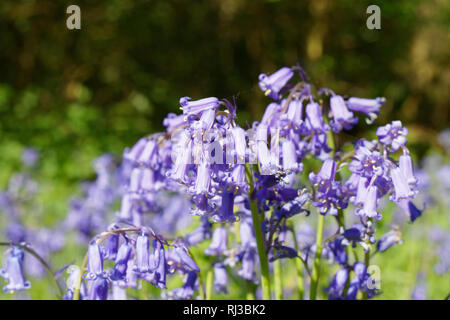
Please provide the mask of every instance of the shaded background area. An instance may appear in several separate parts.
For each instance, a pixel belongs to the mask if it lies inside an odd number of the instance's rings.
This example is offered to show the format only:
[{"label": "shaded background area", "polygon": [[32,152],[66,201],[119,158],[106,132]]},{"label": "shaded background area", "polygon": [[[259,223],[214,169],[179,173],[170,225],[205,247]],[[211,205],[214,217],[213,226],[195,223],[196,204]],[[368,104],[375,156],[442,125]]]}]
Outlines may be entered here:
[{"label": "shaded background area", "polygon": [[[70,31],[65,27],[66,7],[74,1],[29,0],[25,1],[3,1],[0,5],[0,65],[0,128],[3,139],[37,147],[62,163],[78,157],[84,159],[80,153],[89,152],[89,156],[105,151],[119,152],[143,135],[160,128],[162,120],[168,111],[177,112],[179,97],[187,95],[197,98],[212,96],[231,98],[236,95],[241,121],[258,119],[268,101],[257,88],[257,75],[262,72],[270,73],[282,66],[300,63],[318,87],[325,85],[343,94],[368,97],[385,96],[388,102],[382,110],[380,124],[389,119],[399,118],[419,132],[418,142],[432,142],[436,132],[449,125],[448,109],[450,77],[450,4],[443,0],[353,1],[348,0],[282,1],[255,2],[238,0],[204,1],[145,1],[141,0],[75,1],[82,8],[82,30]],[[366,29],[366,9],[371,3],[381,6],[382,30]],[[74,176],[70,165],[63,174]]]},{"label": "shaded background area", "polygon": [[[410,128],[410,147],[417,160],[430,152],[443,149],[436,137],[439,132],[450,126],[450,2],[445,0],[415,0],[375,1],[357,0],[265,1],[224,0],[196,1],[92,0],[86,1],[18,0],[1,0],[0,8],[0,190],[15,172],[21,169],[20,156],[25,147],[34,147],[42,154],[33,174],[40,182],[39,198],[41,217],[34,223],[51,225],[67,213],[67,198],[78,190],[79,180],[94,179],[91,160],[105,152],[120,155],[124,149],[146,134],[162,129],[162,121],[168,112],[179,112],[179,97],[190,96],[194,99],[211,96],[236,100],[240,124],[259,119],[269,101],[257,87],[259,73],[270,73],[283,66],[302,65],[317,88],[326,86],[343,95],[365,97],[386,97],[377,126],[398,118]],[[81,30],[67,30],[66,25],[66,7],[74,3],[81,7]],[[381,30],[369,30],[366,26],[366,7],[374,3],[381,7]],[[362,120],[352,134],[362,136],[367,127]],[[411,254],[408,261],[416,261],[416,254]],[[440,297],[446,292],[444,287],[436,296]],[[417,252],[427,251],[418,245]]]}]

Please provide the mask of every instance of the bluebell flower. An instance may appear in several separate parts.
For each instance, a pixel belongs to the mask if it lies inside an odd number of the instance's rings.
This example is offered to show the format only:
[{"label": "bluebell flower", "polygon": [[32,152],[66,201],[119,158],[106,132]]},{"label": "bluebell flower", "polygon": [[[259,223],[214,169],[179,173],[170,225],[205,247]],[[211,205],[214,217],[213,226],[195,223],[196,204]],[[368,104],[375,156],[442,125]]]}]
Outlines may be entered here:
[{"label": "bluebell flower", "polygon": [[350,177],[345,182],[342,186],[341,190],[344,197],[349,198],[351,201],[352,199],[350,198],[354,197],[357,191],[358,186],[360,178],[360,176],[359,175],[355,173],[351,173]]},{"label": "bluebell flower", "polygon": [[187,274],[187,276],[186,280],[182,287],[177,289],[173,290],[173,296],[175,299],[188,300],[192,300],[197,286],[197,279],[198,277],[197,272],[192,271]]},{"label": "bluebell flower", "polygon": [[419,210],[414,204],[414,203],[407,199],[404,199],[397,202],[396,203],[400,209],[402,209],[404,213],[406,213],[410,219],[411,222],[413,222],[419,217],[422,215],[422,210]]},{"label": "bluebell flower", "polygon": [[332,128],[334,132],[339,132],[343,130],[343,129],[348,130],[352,129],[353,126],[358,122],[358,118],[354,116],[352,112],[348,110],[344,100],[341,96],[335,95],[330,98],[330,107],[333,118],[330,122]]},{"label": "bluebell flower", "polygon": [[223,254],[227,249],[227,244],[228,240],[227,233],[227,229],[224,227],[219,227],[214,230],[212,237],[212,240],[209,247],[205,250],[205,254],[211,256],[219,256]]},{"label": "bluebell flower", "polygon": [[261,124],[263,124],[268,127],[275,125],[281,112],[281,105],[275,102],[271,103],[266,107],[265,111],[261,120]]},{"label": "bluebell flower", "polygon": [[235,165],[229,178],[227,182],[228,182],[229,187],[232,191],[234,189],[235,193],[244,193],[248,192],[249,186],[246,179],[245,166],[244,164],[238,164],[236,165]]},{"label": "bluebell flower", "polygon": [[275,100],[279,100],[281,97],[281,92],[291,78],[294,74],[291,68],[284,67],[269,76],[265,74],[259,74],[259,85],[260,89],[264,92],[264,94]]},{"label": "bluebell flower", "polygon": [[199,272],[200,270],[199,266],[195,263],[195,261],[191,258],[186,249],[184,246],[176,246],[175,249],[176,254],[177,254],[180,259],[180,262],[186,267],[193,271]]},{"label": "bluebell flower", "polygon": [[229,192],[227,191],[222,193],[222,203],[221,205],[219,214],[215,215],[212,216],[212,220],[217,223],[220,222],[235,222],[237,219],[235,215],[233,214],[234,204],[234,200],[235,196],[233,192]]},{"label": "bluebell flower", "polygon": [[295,144],[290,140],[286,140],[282,142],[282,154],[283,158],[282,163],[283,170],[287,172],[299,172],[303,170],[303,163],[299,162],[298,159],[297,150],[296,152]]},{"label": "bluebell flower", "polygon": [[214,266],[214,285],[218,294],[223,293],[227,294],[228,293],[227,286],[228,279],[225,265],[222,263],[215,263]]},{"label": "bluebell flower", "polygon": [[93,280],[90,289],[89,287],[88,299],[91,300],[106,300],[108,295],[109,284],[107,279],[102,276],[100,276]]},{"label": "bluebell flower", "polygon": [[177,115],[173,113],[169,113],[165,119],[163,120],[163,124],[166,128],[167,132],[171,132],[178,128],[182,127],[183,125],[187,124],[186,120],[186,116],[183,114]]},{"label": "bluebell flower", "polygon": [[103,256],[101,248],[94,239],[90,244],[88,248],[88,272],[86,275],[86,279],[89,280],[94,280],[98,277],[103,275],[104,274],[103,267]]},{"label": "bluebell flower", "polygon": [[111,300],[127,300],[126,288],[125,288],[118,284],[118,282],[113,282],[112,285],[112,291]]},{"label": "bluebell flower", "polygon": [[392,182],[394,187],[394,194],[389,198],[393,201],[397,202],[403,199],[409,199],[413,197],[416,193],[412,190],[411,189],[405,176],[400,168],[396,167],[396,168],[391,169],[390,173],[391,173]]},{"label": "bluebell flower", "polygon": [[256,241],[253,228],[253,224],[250,218],[245,218],[240,221],[239,231],[241,243],[241,247],[245,249],[250,248],[255,248],[256,246]]},{"label": "bluebell flower", "polygon": [[324,122],[322,112],[320,105],[316,102],[311,102],[306,105],[306,123],[307,127],[310,132],[319,133],[325,133],[330,129],[328,125]]},{"label": "bluebell flower", "polygon": [[399,157],[399,167],[403,174],[403,175],[410,186],[416,186],[418,182],[418,180],[414,175],[414,171],[413,162],[411,156],[408,154],[404,154]]},{"label": "bluebell flower", "polygon": [[272,262],[279,259],[283,259],[288,258],[290,259],[298,257],[298,251],[290,247],[282,245],[280,242],[276,241],[275,242],[272,248],[271,256],[269,257],[269,261]]},{"label": "bluebell flower", "polygon": [[132,196],[133,195],[126,193],[128,194],[124,194],[122,198],[120,210],[117,214],[118,219],[126,221],[130,220],[132,215],[132,211],[134,206],[134,200]]},{"label": "bluebell flower", "polygon": [[138,280],[138,276],[143,274],[140,274],[136,273],[136,264],[134,260],[135,259],[129,259],[127,265],[127,269],[125,279],[116,281],[120,286],[124,288],[128,288],[137,289],[139,286]]},{"label": "bluebell flower", "polygon": [[377,251],[381,252],[385,251],[391,247],[396,244],[402,243],[400,230],[395,229],[388,232],[381,237],[378,241],[376,247],[377,247]]},{"label": "bluebell flower", "polygon": [[[355,274],[355,278],[351,281],[350,286],[348,292],[348,299],[355,300],[358,289],[362,292],[366,292],[369,299],[378,294],[374,281],[370,276],[368,272],[367,273],[367,268],[365,264],[361,262],[354,262],[353,269]],[[368,287],[369,281],[373,285],[373,289]]]},{"label": "bluebell flower", "polygon": [[234,148],[234,152],[236,159],[236,164],[244,164],[246,159],[246,152],[247,148],[246,143],[246,134],[244,130],[240,127],[236,126],[231,129],[231,133],[233,138]]},{"label": "bluebell flower", "polygon": [[347,207],[347,200],[340,196],[340,184],[334,181],[336,172],[336,162],[331,159],[326,159],[323,164],[318,174],[311,172],[309,176],[309,180],[317,189],[314,200],[312,204],[319,209],[319,212],[324,215],[328,212],[333,215],[337,215],[338,209]]},{"label": "bluebell flower", "polygon": [[262,123],[260,123],[257,129],[256,134],[256,153],[257,157],[260,167],[262,175],[270,175],[277,171],[277,166],[273,163],[274,155],[272,155],[268,147],[267,142],[267,131],[268,129],[266,125]]},{"label": "bluebell flower", "polygon": [[396,152],[400,147],[404,147],[407,142],[406,136],[408,135],[408,128],[402,126],[401,121],[393,121],[392,123],[378,128],[376,132],[380,142],[385,145],[389,146],[391,152]]},{"label": "bluebell flower", "polygon": [[332,300],[339,299],[343,299],[344,297],[343,293],[349,276],[347,268],[343,268],[339,270],[338,270],[332,281],[330,285],[326,290],[327,293],[329,293],[329,299]]},{"label": "bluebell flower", "polygon": [[6,279],[7,283],[3,288],[3,292],[7,293],[12,292],[25,290],[31,288],[31,283],[27,281],[24,275],[23,269],[24,257],[24,251],[19,247],[13,246],[9,251],[9,256],[6,262],[6,269],[0,269],[0,276]]},{"label": "bluebell flower", "polygon": [[131,256],[132,251],[132,247],[128,244],[128,240],[119,247],[118,253],[115,260],[115,264],[111,275],[110,278],[113,280],[122,280],[126,279],[126,275],[128,266],[128,262]]},{"label": "bluebell flower", "polygon": [[382,155],[377,151],[373,151],[365,146],[360,146],[356,149],[356,153],[352,160],[349,164],[349,169],[351,172],[370,179],[375,175],[380,176],[386,175],[388,171],[388,167],[387,163]]},{"label": "bluebell flower", "polygon": [[137,237],[136,242],[136,263],[135,272],[140,273],[145,273],[150,272],[149,257],[149,247],[150,245],[148,237],[146,235],[142,234]]},{"label": "bluebell flower", "polygon": [[242,265],[241,269],[238,270],[238,275],[243,278],[250,281],[255,281],[256,276],[255,267],[257,260],[256,252],[254,248],[250,248],[245,250],[242,258]]},{"label": "bluebell flower", "polygon": [[212,175],[210,166],[205,162],[203,162],[198,165],[197,177],[196,178],[195,184],[190,190],[193,194],[202,195],[208,195],[210,190],[211,180],[211,175]]},{"label": "bluebell flower", "polygon": [[157,165],[156,158],[155,158],[157,154],[158,149],[158,145],[156,141],[155,140],[151,140],[149,139],[146,144],[138,158],[137,161],[140,165]]},{"label": "bluebell flower", "polygon": [[191,97],[182,97],[179,101],[184,114],[188,116],[199,116],[204,112],[211,109],[216,109],[219,105],[219,101],[218,99],[214,97],[204,98],[199,100],[191,101]]},{"label": "bluebell flower", "polygon": [[204,111],[203,111],[201,115],[199,120],[197,121],[192,122],[190,127],[189,130],[192,130],[194,139],[198,139],[199,142],[205,139],[205,133],[212,133],[207,131],[213,127],[216,117],[216,110],[214,109],[209,109]]},{"label": "bluebell flower", "polygon": [[193,142],[189,136],[183,133],[179,142],[172,152],[175,157],[174,162],[175,162],[167,174],[170,178],[176,181],[181,182],[186,182],[186,176],[188,171],[189,165],[193,163],[192,154],[193,146]]},{"label": "bluebell flower", "polygon": [[353,204],[358,205],[363,205],[367,196],[368,189],[369,185],[369,179],[365,177],[359,177],[359,174],[358,176],[359,178],[356,191],[356,196],[350,198]]},{"label": "bluebell flower", "polygon": [[211,235],[211,230],[212,224],[208,221],[208,217],[204,216],[205,217],[202,217],[200,221],[200,225],[190,233],[185,236],[186,243],[192,246],[197,244],[202,241],[209,238]]},{"label": "bluebell flower", "polygon": [[142,138],[137,141],[137,143],[130,149],[125,150],[124,155],[123,154],[124,159],[128,160],[134,163],[137,163],[140,156],[144,149],[147,144],[148,139],[146,138]]},{"label": "bluebell flower", "polygon": [[349,285],[345,299],[348,300],[356,300],[358,291],[360,290],[360,280],[356,277],[355,277],[350,281]]},{"label": "bluebell flower", "polygon": [[335,178],[336,170],[336,162],[331,159],[326,159],[323,163],[321,168],[317,174],[311,172],[309,175],[309,179],[313,185],[317,187],[318,192],[326,192],[331,185]]},{"label": "bluebell flower", "polygon": [[[73,300],[73,298],[74,292],[80,277],[80,272],[81,274],[80,268],[77,266],[73,265],[69,267],[68,272],[69,274],[66,281],[67,290],[65,294],[62,296],[63,300]],[[82,300],[85,295],[86,295],[84,283],[82,282],[81,282],[79,295],[79,299]]]},{"label": "bluebell flower", "polygon": [[376,218],[374,219],[380,220],[382,215],[377,212],[378,197],[377,194],[377,187],[373,186],[369,186],[367,190],[367,194],[364,200],[364,203],[362,208],[357,208],[356,210],[356,214],[363,217],[370,218]]},{"label": "bluebell flower", "polygon": [[385,98],[381,98],[371,99],[351,97],[347,101],[347,106],[350,110],[360,112],[365,114],[370,118],[366,122],[370,124],[377,118],[381,107],[385,102]]},{"label": "bluebell flower", "polygon": [[279,218],[283,217],[285,218],[289,218],[297,214],[304,212],[308,215],[309,214],[309,210],[305,208],[305,205],[308,200],[310,200],[311,196],[309,193],[303,193],[296,197],[292,200],[285,203],[280,209],[275,211],[275,215]]},{"label": "bluebell flower", "polygon": [[[114,234],[110,236],[109,236],[105,244],[104,253],[103,251],[104,258],[110,260],[115,261],[116,259],[117,254],[119,245],[119,236],[118,234]],[[114,225],[108,229],[112,230],[120,228],[116,225]]]},{"label": "bluebell flower", "polygon": [[361,225],[355,225],[350,228],[347,229],[346,228],[342,234],[344,237],[344,238],[351,242],[353,247],[356,247],[356,243],[362,240],[363,235],[363,231],[362,230]]},{"label": "bluebell flower", "polygon": [[156,286],[162,289],[166,289],[166,269],[168,269],[166,262],[165,252],[163,244],[157,240],[153,240],[153,248],[152,253],[150,256],[150,263],[151,273],[146,274],[144,277],[145,280],[150,282]]},{"label": "bluebell flower", "polygon": [[[303,116],[303,100],[294,98],[289,104],[286,113],[282,115],[280,119],[281,123],[281,129],[284,131],[292,130],[299,133],[303,131],[302,130],[304,125]],[[284,100],[281,104],[284,105]]]},{"label": "bluebell flower", "polygon": [[338,237],[331,241],[327,244],[330,251],[331,251],[334,257],[335,261],[341,265],[345,265],[347,263],[348,257],[346,252],[345,247],[343,244],[343,237]]}]

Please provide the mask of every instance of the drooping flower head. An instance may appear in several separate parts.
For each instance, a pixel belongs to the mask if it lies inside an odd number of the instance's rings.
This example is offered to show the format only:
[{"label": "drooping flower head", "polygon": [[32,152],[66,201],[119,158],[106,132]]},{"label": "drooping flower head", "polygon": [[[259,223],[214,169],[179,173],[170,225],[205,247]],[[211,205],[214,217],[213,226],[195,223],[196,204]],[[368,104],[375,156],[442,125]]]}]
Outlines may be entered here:
[{"label": "drooping flower head", "polygon": [[350,110],[360,112],[366,114],[369,118],[365,121],[369,124],[373,123],[373,122],[378,116],[381,107],[385,102],[385,98],[381,98],[381,97],[374,99],[352,97],[347,100],[347,106]]},{"label": "drooping flower head", "polygon": [[268,96],[275,100],[279,100],[281,96],[280,93],[289,80],[293,77],[294,74],[292,69],[287,67],[283,67],[274,73],[269,76],[265,74],[259,74],[259,86],[262,91]]},{"label": "drooping flower head", "polygon": [[352,129],[353,126],[358,122],[358,118],[354,116],[353,112],[349,111],[344,100],[341,96],[335,95],[330,98],[330,107],[333,118],[330,122],[332,128],[334,132],[339,132],[343,130],[343,129],[348,130]]},{"label": "drooping flower head", "polygon": [[5,268],[0,269],[0,276],[6,279],[7,283],[3,288],[3,292],[7,293],[12,292],[25,290],[31,288],[31,283],[27,281],[24,275],[23,269],[24,257],[25,253],[20,247],[14,246],[9,250],[9,256],[7,259]]}]

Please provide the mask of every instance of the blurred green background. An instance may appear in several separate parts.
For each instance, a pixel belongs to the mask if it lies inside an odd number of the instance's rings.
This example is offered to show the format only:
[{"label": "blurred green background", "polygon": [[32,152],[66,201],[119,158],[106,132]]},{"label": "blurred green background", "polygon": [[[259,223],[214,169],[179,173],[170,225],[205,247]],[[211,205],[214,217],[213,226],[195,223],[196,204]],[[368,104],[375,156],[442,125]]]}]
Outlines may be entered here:
[{"label": "blurred green background", "polygon": [[[179,97],[190,96],[194,99],[210,96],[237,100],[240,124],[259,119],[269,101],[258,89],[257,80],[259,73],[270,73],[283,66],[302,65],[317,88],[326,86],[343,95],[366,97],[384,96],[387,100],[377,125],[400,118],[410,129],[410,141],[414,155],[419,159],[431,149],[437,150],[441,148],[436,139],[437,133],[449,126],[450,70],[450,2],[445,0],[411,0],[379,1],[369,0],[254,1],[232,0],[189,1],[100,0],[77,1],[29,0],[1,0],[0,8],[0,187],[4,187],[13,172],[20,168],[20,153],[26,145],[41,150],[41,160],[35,174],[42,185],[38,195],[51,225],[54,217],[63,217],[67,210],[67,197],[76,190],[80,180],[95,178],[90,160],[105,152],[120,153],[142,136],[162,128],[162,120],[168,112],[179,112]],[[71,3],[81,6],[81,30],[67,30],[66,25],[66,9]],[[366,26],[366,7],[375,3],[381,7],[381,30],[369,30]],[[367,126],[360,124],[355,132],[362,135]]]}]

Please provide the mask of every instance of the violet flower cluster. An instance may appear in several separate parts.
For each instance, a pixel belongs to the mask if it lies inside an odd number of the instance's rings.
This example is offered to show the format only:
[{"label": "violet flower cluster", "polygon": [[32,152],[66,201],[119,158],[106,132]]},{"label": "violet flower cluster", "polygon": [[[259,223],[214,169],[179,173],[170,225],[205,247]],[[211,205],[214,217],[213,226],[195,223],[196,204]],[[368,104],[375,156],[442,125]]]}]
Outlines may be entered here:
[{"label": "violet flower cluster", "polygon": [[[384,218],[380,203],[388,198],[414,222],[423,213],[413,201],[418,192],[419,182],[414,172],[413,160],[407,147],[408,129],[398,120],[377,128],[375,140],[359,139],[347,145],[337,145],[335,137],[359,124],[360,115],[371,125],[376,119],[386,99],[347,98],[327,88],[316,89],[307,81],[304,71],[298,67],[284,67],[272,74],[259,76],[259,87],[270,100],[261,119],[244,128],[238,124],[236,102],[212,97],[195,100],[185,96],[179,99],[181,114],[169,114],[164,120],[165,131],[140,138],[133,147],[125,149],[120,166],[109,155],[98,158],[94,165],[97,175],[96,182],[86,184],[84,196],[73,199],[63,230],[76,230],[83,240],[89,239],[86,259],[81,266],[72,265],[68,270],[64,299],[89,299],[94,300],[134,298],[127,289],[142,289],[146,282],[160,289],[162,298],[173,299],[209,298],[204,286],[205,274],[209,272],[217,294],[228,294],[228,280],[237,276],[247,283],[251,294],[262,294],[254,289],[260,285],[263,298],[272,298],[268,274],[280,265],[281,260],[292,259],[301,263],[305,269],[296,276],[312,288],[309,298],[315,299],[314,287],[318,287],[317,266],[325,256],[337,271],[323,293],[331,299],[371,298],[380,293],[378,280],[370,272],[370,258],[401,242],[401,232],[395,228],[383,235],[377,235],[377,223]],[[307,216],[336,221],[336,226],[322,242],[323,230],[297,229],[295,222]],[[208,263],[201,269],[197,263],[200,243],[209,241],[200,258]],[[21,260],[18,248],[11,247],[11,265],[19,265]],[[169,289],[169,280],[177,275],[183,278],[183,286]],[[14,283],[26,284],[18,272],[7,289],[13,290]],[[360,249],[363,253],[363,259],[350,255]],[[356,223],[347,226],[348,217]],[[115,203],[118,199],[120,203],[116,210]],[[279,297],[284,293],[274,292]]]},{"label": "violet flower cluster", "polygon": [[[10,178],[6,188],[0,192],[0,211],[2,214],[2,233],[5,237],[0,240],[10,244],[4,253],[3,266],[0,270],[0,275],[6,280],[6,284],[2,287],[4,292],[16,292],[31,288],[31,283],[25,279],[25,273],[34,277],[42,277],[48,275],[45,267],[35,258],[25,259],[24,247],[35,252],[39,252],[40,257],[45,260],[48,260],[51,254],[60,250],[65,246],[65,239],[63,231],[60,225],[53,227],[35,227],[36,221],[41,216],[42,212],[36,200],[36,196],[39,189],[39,185],[32,175],[32,172],[39,159],[39,152],[32,148],[25,148],[21,157],[23,168],[20,172],[13,174]],[[34,212],[33,216],[28,216],[25,212]]]},{"label": "violet flower cluster", "polygon": [[[351,130],[358,122],[358,114],[362,113],[371,124],[376,118],[385,99],[344,98],[326,87],[315,92],[300,68],[282,68],[273,74],[259,76],[259,86],[272,101],[267,107],[261,120],[244,129],[236,123],[236,104],[212,97],[195,100],[185,96],[180,99],[181,115],[169,114],[164,123],[167,131],[146,136],[124,152],[124,162],[130,169],[122,195],[121,205],[111,226],[90,243],[87,258],[88,271],[84,276],[84,289],[80,288],[80,298],[97,299],[124,297],[124,288],[139,286],[137,278],[162,289],[167,288],[166,275],[180,273],[185,279],[183,287],[163,293],[163,297],[179,299],[193,298],[199,287],[200,270],[190,253],[190,248],[211,237],[211,241],[204,254],[209,256],[217,293],[226,293],[228,274],[232,269],[241,278],[259,285],[258,267],[265,253],[270,263],[283,258],[301,259],[308,265],[307,257],[287,240],[292,217],[300,214],[309,215],[311,204],[322,215],[333,215],[339,223],[334,239],[326,242],[324,249],[341,268],[327,289],[330,298],[355,299],[359,290],[371,298],[378,292],[369,285],[370,276],[363,261],[350,261],[347,248],[360,246],[367,252],[383,252],[401,240],[396,229],[377,239],[375,235],[375,223],[383,218],[377,204],[386,196],[408,214],[412,222],[422,213],[411,201],[417,193],[417,180],[414,175],[412,159],[406,146],[408,130],[398,120],[377,129],[377,140],[356,140],[350,153],[345,154],[334,144],[333,136],[344,130]],[[162,230],[167,220],[160,224],[152,218],[161,210],[158,200],[169,195],[177,202],[184,203],[176,210],[176,218],[190,215],[202,217],[200,224],[192,233],[169,240],[170,230]],[[322,162],[321,170],[309,173],[309,182],[299,178],[310,158],[315,158]],[[347,228],[342,222],[344,209],[358,218],[360,223]],[[258,251],[255,228],[261,228],[264,251]],[[104,269],[106,259],[114,262],[112,269]],[[341,173],[346,165],[351,174],[347,179]],[[252,215],[252,203],[256,204],[257,221]],[[74,288],[69,286],[68,298],[73,297]],[[292,83],[296,73],[301,77],[298,83]]]}]

